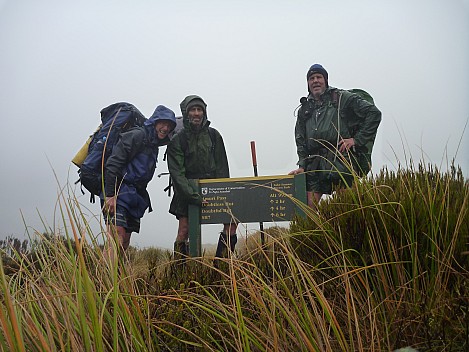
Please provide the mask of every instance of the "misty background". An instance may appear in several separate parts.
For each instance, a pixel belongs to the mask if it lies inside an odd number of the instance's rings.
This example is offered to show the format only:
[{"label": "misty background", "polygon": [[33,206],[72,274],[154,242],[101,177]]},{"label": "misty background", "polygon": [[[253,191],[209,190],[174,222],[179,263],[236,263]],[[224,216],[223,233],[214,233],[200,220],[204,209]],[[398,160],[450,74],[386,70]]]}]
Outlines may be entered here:
[{"label": "misty background", "polygon": [[[46,228],[65,235],[65,228],[57,201],[62,190],[65,199],[76,196],[92,226],[99,230],[100,216],[99,204],[89,204],[89,194],[82,195],[76,184],[78,170],[70,161],[99,123],[99,112],[104,107],[118,101],[131,102],[148,118],[158,104],[163,104],[180,116],[179,104],[186,95],[197,94],[206,100],[208,118],[224,137],[232,177],[253,176],[250,141],[256,142],[259,175],[281,175],[295,169],[297,160],[294,138],[295,111],[301,97],[307,95],[306,72],[313,63],[321,63],[329,73],[329,85],[341,88],[361,88],[369,91],[383,115],[373,153],[373,173],[385,167],[391,170],[421,161],[446,169],[454,157],[467,179],[469,172],[469,130],[465,127],[469,118],[469,0],[395,0],[391,1],[365,0],[232,1],[68,0],[0,0],[0,96],[1,106],[0,239],[10,236],[21,238]],[[131,245],[142,248],[150,246],[172,248],[178,222],[168,211],[170,199],[163,191],[169,179],[155,177],[149,186],[154,212],[144,215],[140,234],[132,236]],[[221,225],[203,225],[202,230],[203,243],[215,243]],[[243,224],[238,232],[244,236],[258,228],[258,224]],[[156,174],[167,171],[162,148]]]}]

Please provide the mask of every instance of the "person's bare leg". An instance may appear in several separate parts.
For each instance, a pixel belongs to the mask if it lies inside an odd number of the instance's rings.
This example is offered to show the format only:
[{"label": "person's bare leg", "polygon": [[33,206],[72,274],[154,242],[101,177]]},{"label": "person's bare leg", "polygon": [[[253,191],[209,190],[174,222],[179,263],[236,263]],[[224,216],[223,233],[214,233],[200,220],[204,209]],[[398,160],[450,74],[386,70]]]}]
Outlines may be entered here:
[{"label": "person's bare leg", "polygon": [[312,208],[316,209],[318,206],[319,202],[321,199],[323,194],[318,192],[314,192],[308,191],[307,194],[307,203],[310,208]]},{"label": "person's bare leg", "polygon": [[320,199],[321,199],[323,194],[318,192],[314,192],[314,197],[317,205],[318,204],[319,204]]},{"label": "person's bare leg", "polygon": [[307,191],[307,205],[312,208],[313,206],[313,193],[311,191]]},{"label": "person's bare leg", "polygon": [[112,262],[117,258],[118,254],[121,249],[127,249],[124,246],[126,238],[128,240],[127,244],[127,248],[130,242],[130,234],[127,235],[125,228],[121,226],[107,225],[107,241],[105,250],[106,254],[105,254]]},{"label": "person's bare leg", "polygon": [[174,259],[179,260],[188,255],[188,243],[187,243],[189,235],[189,224],[188,217],[180,217],[179,219],[177,236],[174,245]]},{"label": "person's bare leg", "polygon": [[226,223],[228,224],[223,224],[223,232],[227,234],[228,235],[236,234],[237,226],[237,224],[235,223]]},{"label": "person's bare leg", "polygon": [[189,224],[188,217],[180,217],[179,219],[177,236],[176,238],[176,242],[183,242],[187,241],[189,236],[188,232],[189,228]]},{"label": "person's bare leg", "polygon": [[124,251],[127,250],[130,244],[131,237],[131,233],[127,232],[126,231],[123,235],[119,234],[119,240],[120,244]]}]

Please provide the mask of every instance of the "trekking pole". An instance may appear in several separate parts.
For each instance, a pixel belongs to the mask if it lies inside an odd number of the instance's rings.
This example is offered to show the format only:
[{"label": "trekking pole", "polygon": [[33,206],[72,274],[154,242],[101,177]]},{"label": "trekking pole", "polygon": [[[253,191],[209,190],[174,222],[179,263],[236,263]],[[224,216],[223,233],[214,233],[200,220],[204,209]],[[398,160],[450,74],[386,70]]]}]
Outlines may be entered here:
[{"label": "trekking pole", "polygon": [[[252,163],[253,161],[254,176],[257,177],[258,175],[257,165],[257,161],[255,145],[255,141],[251,141],[250,143],[251,147]],[[263,222],[262,222],[259,223],[261,236],[261,243],[263,247],[265,244],[265,238],[263,226]]]}]

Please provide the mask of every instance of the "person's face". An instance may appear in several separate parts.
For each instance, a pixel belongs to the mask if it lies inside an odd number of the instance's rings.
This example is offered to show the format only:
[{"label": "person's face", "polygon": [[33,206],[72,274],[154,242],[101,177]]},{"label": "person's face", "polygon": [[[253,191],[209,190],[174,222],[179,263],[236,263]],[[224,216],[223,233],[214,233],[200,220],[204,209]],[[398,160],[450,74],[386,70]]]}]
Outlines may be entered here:
[{"label": "person's face", "polygon": [[326,88],[326,83],[325,79],[323,75],[319,73],[314,73],[309,77],[308,82],[308,84],[309,90],[313,96],[313,97],[318,98],[319,98],[319,96],[325,92]]},{"label": "person's face", "polygon": [[204,113],[202,107],[195,105],[197,106],[190,107],[192,108],[188,111],[188,115],[189,121],[190,123],[195,126],[199,126],[202,124]]},{"label": "person's face", "polygon": [[171,132],[173,125],[170,121],[166,120],[160,120],[162,121],[157,121],[155,124],[155,129],[158,139],[162,139],[166,138],[169,133]]}]

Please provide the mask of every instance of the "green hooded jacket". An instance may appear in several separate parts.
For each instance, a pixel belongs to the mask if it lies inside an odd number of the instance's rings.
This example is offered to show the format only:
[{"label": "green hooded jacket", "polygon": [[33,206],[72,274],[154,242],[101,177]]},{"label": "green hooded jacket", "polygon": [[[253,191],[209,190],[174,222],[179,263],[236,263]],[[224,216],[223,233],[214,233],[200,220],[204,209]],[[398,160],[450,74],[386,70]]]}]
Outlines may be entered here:
[{"label": "green hooded jacket", "polygon": [[[338,143],[339,139],[355,138],[355,152],[362,155],[371,154],[370,146],[374,141],[381,118],[381,113],[376,106],[354,93],[332,87],[328,87],[322,96],[321,102],[317,102],[310,96],[302,104],[299,110],[295,127],[295,138],[299,160],[297,164],[302,168],[306,169],[307,163],[312,160],[311,156],[324,155],[324,149],[338,149]],[[333,100],[333,91],[338,98],[338,103]],[[338,116],[338,105],[340,105],[340,120]],[[362,168],[366,170],[369,165],[363,165]]]},{"label": "green hooded jacket", "polygon": [[[219,178],[225,178],[229,177],[229,168],[224,143],[222,137],[218,131],[214,129],[215,143],[212,149],[212,141],[209,132],[210,121],[207,120],[206,105],[202,98],[196,95],[192,95],[185,98],[180,105],[183,118],[184,128],[174,136],[169,145],[167,154],[168,162],[168,167],[172,180],[174,188],[174,196],[171,203],[170,212],[176,215],[186,215],[188,204],[201,205],[202,199],[194,181],[196,179]],[[187,107],[187,105],[195,100],[200,100],[204,108],[204,115],[201,128],[197,130],[192,127],[189,121]],[[186,138],[187,143],[181,143],[181,138]],[[187,150],[183,150],[183,145],[187,145]]]}]

